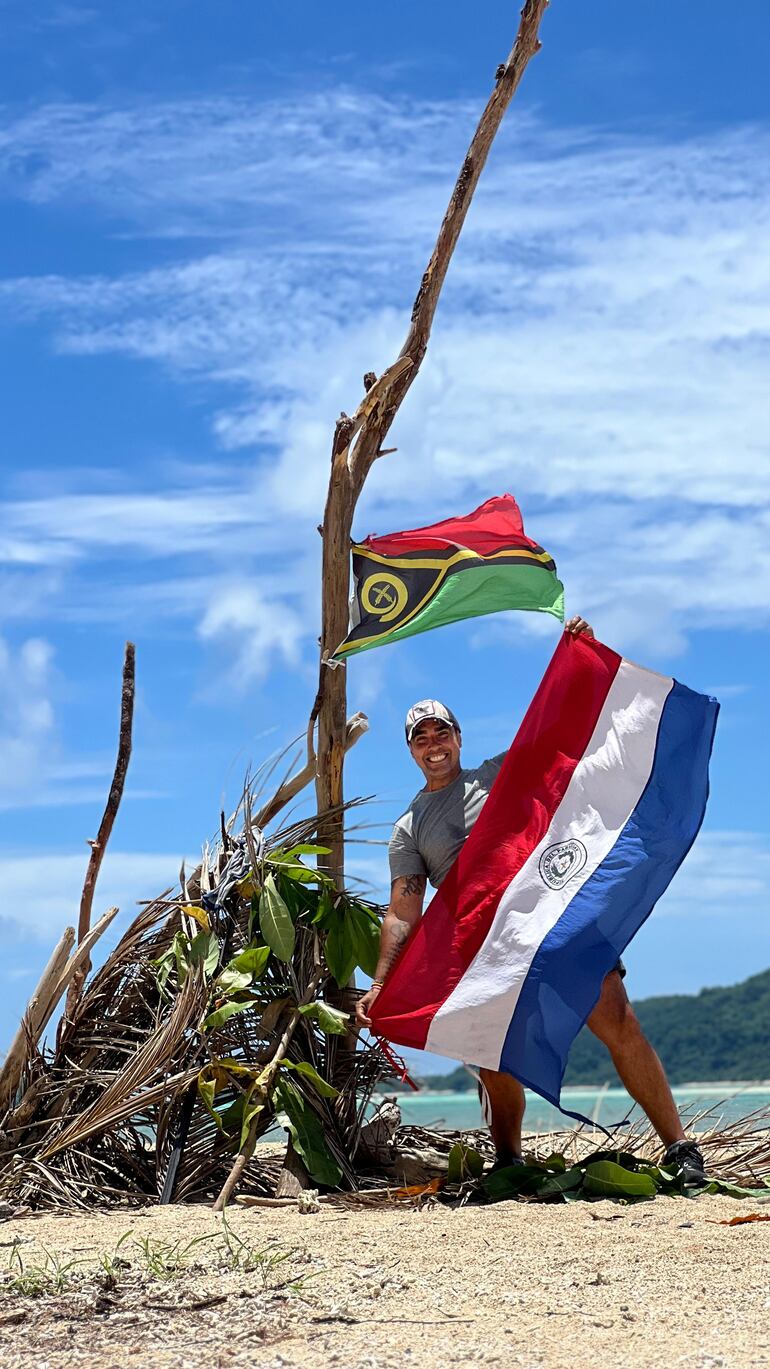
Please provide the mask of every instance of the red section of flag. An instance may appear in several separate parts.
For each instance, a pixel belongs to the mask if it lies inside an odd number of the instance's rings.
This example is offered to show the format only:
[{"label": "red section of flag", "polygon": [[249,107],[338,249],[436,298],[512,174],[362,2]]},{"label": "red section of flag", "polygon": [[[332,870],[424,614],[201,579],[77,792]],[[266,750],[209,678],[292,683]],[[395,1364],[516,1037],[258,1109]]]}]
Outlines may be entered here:
[{"label": "red section of flag", "polygon": [[546,832],[579,760],[586,749],[622,657],[596,641],[564,633],[475,826],[369,1013],[376,1033],[400,1044],[423,1049],[433,1017],[460,981],[486,938],[501,896]]},{"label": "red section of flag", "polygon": [[520,510],[513,496],[506,494],[491,498],[469,515],[459,518],[451,518],[427,527],[381,536],[369,536],[362,545],[372,551],[385,556],[396,556],[420,550],[429,551],[454,546],[470,549],[482,557],[510,548],[538,549],[538,545],[525,535]]}]

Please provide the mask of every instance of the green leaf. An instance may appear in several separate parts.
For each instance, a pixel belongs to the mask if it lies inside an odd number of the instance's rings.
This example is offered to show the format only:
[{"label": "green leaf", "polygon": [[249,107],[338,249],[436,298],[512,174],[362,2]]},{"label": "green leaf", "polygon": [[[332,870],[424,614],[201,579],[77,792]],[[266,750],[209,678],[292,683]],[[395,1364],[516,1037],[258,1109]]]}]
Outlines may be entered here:
[{"label": "green leaf", "polygon": [[651,1178],[655,1184],[658,1193],[674,1182],[674,1176],[670,1175],[657,1166],[651,1163],[640,1164],[638,1172]]},{"label": "green leaf", "polygon": [[582,1168],[578,1165],[564,1171],[550,1174],[544,1181],[537,1191],[537,1198],[542,1199],[573,1193],[581,1186],[584,1177]]},{"label": "green leaf", "polygon": [[252,1122],[265,1107],[264,1092],[255,1090],[244,1099],[241,1120],[240,1147],[242,1148],[246,1141]]},{"label": "green leaf", "polygon": [[331,1035],[342,1035],[347,1032],[350,1020],[349,1015],[333,1007],[321,999],[314,1002],[300,1006],[298,1010],[301,1014],[317,1021],[322,1031]]},{"label": "green leaf", "polygon": [[172,941],[171,946],[176,965],[178,983],[180,988],[182,987],[190,967],[190,944],[186,934],[177,930]]},{"label": "green leaf", "polygon": [[519,1164],[504,1167],[484,1177],[482,1184],[484,1192],[494,1201],[538,1193],[543,1184],[552,1176],[538,1164]]},{"label": "green leaf", "polygon": [[470,1180],[480,1179],[484,1166],[484,1160],[477,1150],[458,1142],[450,1150],[448,1160],[447,1183],[451,1185],[459,1185]]},{"label": "green leaf", "polygon": [[190,963],[194,965],[202,964],[205,977],[209,978],[216,969],[220,958],[220,946],[218,938],[213,932],[200,931],[191,942],[189,948]]},{"label": "green leaf", "polygon": [[324,947],[324,953],[329,970],[339,986],[344,989],[354,971],[357,961],[357,954],[349,919],[339,912],[328,931]]},{"label": "green leaf", "polygon": [[233,1137],[236,1130],[240,1136],[242,1126],[244,1109],[247,1097],[241,1093],[235,1100],[219,1117],[222,1131],[228,1136]]},{"label": "green leaf", "polygon": [[215,1080],[212,1078],[204,1079],[199,1076],[197,1081],[198,1087],[198,1093],[207,1110],[214,1120],[219,1129],[223,1125],[220,1116],[214,1109],[214,1100],[217,1089]]},{"label": "green leaf", "polygon": [[214,990],[216,995],[231,995],[242,991],[250,986],[252,981],[252,974],[226,968],[214,981]]},{"label": "green leaf", "polygon": [[220,1006],[206,1017],[202,1024],[203,1031],[210,1031],[220,1028],[231,1017],[253,1006],[254,1000],[250,998],[244,1002],[228,1002]]},{"label": "green leaf", "polygon": [[577,1195],[584,1178],[582,1165],[576,1165],[568,1169],[561,1154],[553,1153],[543,1161],[533,1161],[527,1164],[510,1166],[496,1171],[483,1180],[482,1186],[489,1197],[496,1200],[520,1196],[533,1197],[539,1200],[558,1198],[573,1200]]},{"label": "green leaf", "polygon": [[323,846],[311,844],[300,844],[279,853],[281,858],[288,859],[299,856],[308,855],[326,855],[331,853],[330,849]]},{"label": "green leaf", "polygon": [[356,964],[371,978],[375,974],[379,956],[380,938],[380,924],[369,916],[367,911],[358,905],[352,905],[348,915],[352,937],[353,948]]},{"label": "green leaf", "polygon": [[326,1081],[309,1062],[304,1061],[294,1062],[284,1058],[283,1065],[299,1073],[310,1080],[320,1095],[329,1098],[335,1098],[339,1096],[339,1091]]},{"label": "green leaf", "polygon": [[287,1078],[279,1078],[275,1091],[276,1099],[283,1112],[282,1122],[290,1132],[295,1148],[312,1178],[321,1184],[332,1187],[338,1184],[342,1176],[342,1171],[328,1150],[319,1118],[294,1087]]},{"label": "green leaf", "polygon": [[610,1160],[600,1160],[585,1166],[584,1187],[587,1192],[607,1197],[653,1197],[657,1191],[657,1185],[650,1175],[631,1171]]},{"label": "green leaf", "polygon": [[288,862],[277,860],[271,860],[272,869],[277,872],[281,880],[295,881],[301,884],[313,883],[318,882],[316,872],[297,861]]},{"label": "green leaf", "polygon": [[164,993],[171,970],[174,966],[175,961],[175,957],[173,948],[169,948],[159,957],[149,962],[154,971],[156,980],[160,994]]},{"label": "green leaf", "polygon": [[563,1155],[559,1153],[552,1153],[543,1163],[545,1167],[550,1171],[554,1171],[562,1174],[566,1172],[567,1168],[565,1160]]},{"label": "green leaf", "polygon": [[223,973],[233,971],[250,975],[254,979],[259,979],[265,970],[270,954],[270,946],[253,944],[248,946],[242,951],[230,960]]},{"label": "green leaf", "polygon": [[610,1161],[630,1171],[635,1171],[648,1163],[632,1153],[615,1150],[604,1149],[591,1153],[580,1161],[583,1168],[595,1163],[603,1161]]},{"label": "green leaf", "polygon": [[321,930],[328,931],[335,922],[337,915],[333,900],[329,891],[325,889],[321,891],[316,910],[310,920],[312,925],[318,926]]},{"label": "green leaf", "polygon": [[274,876],[270,874],[265,881],[259,903],[259,914],[260,926],[265,942],[280,960],[287,963],[292,959],[295,943],[295,931],[290,912],[276,887]]},{"label": "green leaf", "polygon": [[753,1188],[749,1188],[717,1179],[710,1179],[706,1185],[689,1191],[699,1193],[718,1194],[735,1198],[755,1198],[760,1194],[764,1199],[765,1193],[764,1185]]}]

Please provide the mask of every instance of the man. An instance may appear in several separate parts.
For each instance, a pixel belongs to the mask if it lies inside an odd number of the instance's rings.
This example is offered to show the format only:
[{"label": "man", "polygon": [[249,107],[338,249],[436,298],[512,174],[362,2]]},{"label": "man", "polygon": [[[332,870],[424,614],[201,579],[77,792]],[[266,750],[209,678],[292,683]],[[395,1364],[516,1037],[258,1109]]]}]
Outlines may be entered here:
[{"label": "man", "polygon": [[[410,708],[406,721],[407,746],[427,782],[395,825],[390,844],[391,898],[381,931],[380,953],[373,985],[356,1006],[359,1025],[370,1025],[368,1013],[385,980],[421,918],[427,879],[436,888],[448,873],[483,806],[504,759],[504,753],[473,769],[462,769],[460,762],[462,739],[459,723],[450,709],[436,700],[424,700]],[[615,1068],[629,1094],[644,1110],[665,1145],[664,1164],[677,1164],[690,1185],[705,1182],[703,1158],[695,1142],[686,1138],[660,1059],[643,1034],[622,983],[625,972],[621,962],[605,978],[599,999],[586,1024],[608,1048]],[[480,1070],[497,1165],[521,1162],[525,1094],[522,1085],[510,1075],[485,1068]],[[591,627],[579,616],[565,624],[570,634],[594,636]]]}]

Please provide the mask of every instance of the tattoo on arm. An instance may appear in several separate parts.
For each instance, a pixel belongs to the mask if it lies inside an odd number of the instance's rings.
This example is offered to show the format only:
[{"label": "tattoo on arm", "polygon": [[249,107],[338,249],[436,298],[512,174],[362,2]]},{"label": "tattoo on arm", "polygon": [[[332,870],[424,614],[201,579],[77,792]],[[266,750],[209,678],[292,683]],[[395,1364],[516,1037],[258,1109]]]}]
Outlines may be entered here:
[{"label": "tattoo on arm", "polygon": [[393,881],[390,907],[384,921],[381,936],[379,957],[376,970],[376,979],[385,980],[404,949],[421,915],[421,905],[426,886],[425,874],[412,874]]},{"label": "tattoo on arm", "polygon": [[399,893],[406,896],[414,896],[420,894],[424,894],[426,886],[426,876],[419,874],[412,874],[402,878],[401,885]]},{"label": "tattoo on arm", "polygon": [[411,934],[411,929],[407,924],[399,922],[392,927],[389,939],[390,943],[387,947],[383,948],[378,966],[378,976],[384,979],[389,973],[402,951]]}]

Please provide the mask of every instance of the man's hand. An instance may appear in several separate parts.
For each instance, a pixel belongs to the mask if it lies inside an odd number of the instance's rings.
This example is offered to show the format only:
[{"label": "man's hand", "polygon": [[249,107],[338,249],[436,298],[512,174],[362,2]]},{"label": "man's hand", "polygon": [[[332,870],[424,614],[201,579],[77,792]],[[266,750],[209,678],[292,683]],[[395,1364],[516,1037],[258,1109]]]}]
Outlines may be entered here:
[{"label": "man's hand", "polygon": [[584,635],[593,639],[595,635],[593,629],[587,621],[578,615],[575,615],[565,623],[565,630],[574,637]]},{"label": "man's hand", "polygon": [[368,1014],[372,1005],[381,991],[381,986],[374,985],[357,1001],[355,1010],[356,1022],[359,1027],[371,1027],[371,1020]]}]

